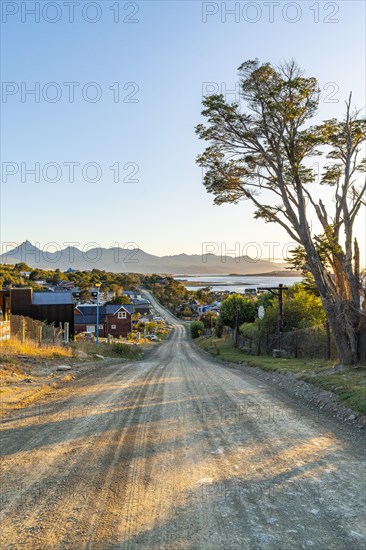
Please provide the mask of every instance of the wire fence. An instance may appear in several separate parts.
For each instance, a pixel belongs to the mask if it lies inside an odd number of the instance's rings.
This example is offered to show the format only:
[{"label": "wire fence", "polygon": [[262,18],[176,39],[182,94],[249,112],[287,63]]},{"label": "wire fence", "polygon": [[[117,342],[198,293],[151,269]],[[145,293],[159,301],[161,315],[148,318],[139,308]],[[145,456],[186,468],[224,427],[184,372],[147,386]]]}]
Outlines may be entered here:
[{"label": "wire fence", "polygon": [[9,332],[11,337],[19,339],[21,342],[30,341],[36,342],[41,345],[43,343],[48,344],[53,343],[53,344],[62,342],[64,338],[64,331],[62,327],[55,327],[54,324],[47,324],[44,322],[27,317],[15,315],[10,315],[10,321],[8,322],[10,326],[10,330]]},{"label": "wire fence", "polygon": [[[312,327],[314,328],[300,329],[289,332],[283,332],[281,339],[281,349],[282,353],[288,356],[296,358],[314,358],[337,359],[338,357],[333,334],[322,327]],[[249,338],[239,334],[237,338],[234,329],[229,334],[234,343],[234,340],[238,348],[251,355],[273,355],[278,349],[278,334],[259,334],[255,337]]]}]

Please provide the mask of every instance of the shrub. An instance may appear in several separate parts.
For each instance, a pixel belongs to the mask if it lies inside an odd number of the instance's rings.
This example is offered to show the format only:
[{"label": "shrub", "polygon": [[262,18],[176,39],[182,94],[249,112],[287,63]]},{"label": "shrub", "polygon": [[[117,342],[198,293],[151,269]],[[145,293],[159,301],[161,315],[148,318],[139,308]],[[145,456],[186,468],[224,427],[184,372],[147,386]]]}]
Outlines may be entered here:
[{"label": "shrub", "polygon": [[200,321],[192,321],[190,325],[190,329],[192,338],[197,338],[203,334],[204,328],[204,324]]},{"label": "shrub", "polygon": [[258,319],[253,323],[244,323],[244,324],[240,326],[240,334],[245,337],[251,340],[256,340],[258,337],[260,333],[260,320]]},{"label": "shrub", "polygon": [[134,345],[133,346],[123,343],[114,343],[112,346],[112,351],[120,355],[125,358],[130,359],[136,359],[140,356],[140,351],[138,347]]}]

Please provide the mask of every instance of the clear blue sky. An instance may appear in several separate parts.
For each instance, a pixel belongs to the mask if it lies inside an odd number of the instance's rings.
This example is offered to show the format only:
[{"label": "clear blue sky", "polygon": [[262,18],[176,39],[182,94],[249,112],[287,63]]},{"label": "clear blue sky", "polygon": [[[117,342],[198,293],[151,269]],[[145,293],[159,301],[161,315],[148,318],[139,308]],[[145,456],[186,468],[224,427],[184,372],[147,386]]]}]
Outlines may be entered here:
[{"label": "clear blue sky", "polygon": [[[92,241],[104,246],[134,242],[142,249],[154,254],[201,253],[203,242],[225,243],[229,250],[255,240],[263,249],[263,258],[269,255],[264,243],[270,241],[289,242],[283,230],[252,219],[252,207],[248,204],[216,207],[202,185],[202,175],[194,160],[203,147],[194,134],[194,126],[200,121],[202,86],[204,82],[226,83],[227,89],[233,89],[237,77],[236,68],[245,60],[254,58],[275,63],[294,57],[309,75],[318,76],[325,98],[336,102],[321,101],[320,118],[340,116],[350,89],[357,107],[365,106],[365,5],[364,1],[275,3],[273,23],[269,21],[269,7],[260,2],[239,2],[241,12],[236,23],[234,14],[222,22],[221,3],[181,2],[119,2],[103,0],[85,9],[86,2],[81,0],[74,8],[74,23],[69,22],[70,6],[60,1],[58,13],[52,6],[41,12],[47,2],[40,2],[40,21],[35,23],[33,15],[22,12],[21,2],[3,2],[2,45],[2,81],[19,85],[19,91],[7,85],[7,102],[2,104],[2,162],[14,162],[19,171],[2,183],[1,241],[20,242],[26,239],[40,243],[77,241],[83,245]],[[62,169],[61,181],[53,183],[42,178],[37,184],[31,174],[21,174],[25,167],[31,168],[38,161],[42,170],[47,163],[56,162]],[[81,168],[89,162],[100,165],[103,177],[96,183],[85,181]],[[83,99],[82,88],[89,82],[96,82],[103,96],[93,104]],[[357,226],[361,247],[365,248],[366,219],[364,213]],[[24,90],[40,86],[40,102],[28,95],[21,99],[22,81]],[[69,102],[69,89],[64,82],[78,82],[73,103]],[[114,102],[114,92],[108,88],[118,81],[121,102]],[[70,182],[68,162],[77,162],[74,182]],[[110,165],[120,164],[120,181],[115,182]],[[136,182],[122,181],[137,165]],[[202,22],[202,11],[219,11],[207,17],[207,23]],[[53,103],[42,98],[52,99],[57,91],[62,93],[60,100]],[[90,85],[84,91],[91,99],[96,90]],[[51,166],[45,178],[52,179],[56,172]],[[118,3],[120,22],[114,23]],[[135,103],[122,102],[130,94]],[[25,2],[28,9],[34,8],[36,2]],[[123,22],[123,18],[136,19],[136,23]],[[86,176],[92,178],[95,173],[91,167]],[[226,1],[226,7],[231,10],[235,3]],[[95,23],[86,22],[95,17],[101,18]],[[47,86],[51,81],[58,87]]]}]

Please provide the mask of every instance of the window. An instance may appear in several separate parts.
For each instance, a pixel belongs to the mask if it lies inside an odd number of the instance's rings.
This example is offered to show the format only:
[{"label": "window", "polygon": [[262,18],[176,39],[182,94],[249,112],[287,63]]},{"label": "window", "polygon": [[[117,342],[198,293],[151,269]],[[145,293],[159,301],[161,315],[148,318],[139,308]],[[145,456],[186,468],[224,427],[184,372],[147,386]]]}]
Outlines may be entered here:
[{"label": "window", "polygon": [[103,325],[99,325],[99,329],[102,330],[103,329]]},{"label": "window", "polygon": [[112,329],[116,329],[116,325],[111,325],[111,329],[114,330]]},{"label": "window", "polygon": [[95,331],[95,325],[88,325],[86,328],[86,332],[90,333],[94,333]]},{"label": "window", "polygon": [[125,311],[121,311],[119,312],[118,313],[118,318],[121,319],[125,319],[127,315]]}]

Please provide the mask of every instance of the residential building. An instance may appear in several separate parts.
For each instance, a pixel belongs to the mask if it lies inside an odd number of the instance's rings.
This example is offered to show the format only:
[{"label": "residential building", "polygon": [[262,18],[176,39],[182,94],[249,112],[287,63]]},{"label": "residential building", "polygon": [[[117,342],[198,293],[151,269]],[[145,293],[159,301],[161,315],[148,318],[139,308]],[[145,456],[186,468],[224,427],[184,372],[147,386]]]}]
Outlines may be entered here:
[{"label": "residential building", "polygon": [[[126,337],[132,330],[132,320],[133,306],[129,304],[111,304],[99,306],[99,318],[98,337],[107,337],[109,333],[113,338]],[[97,306],[93,304],[83,304],[77,306],[74,311],[75,335],[85,331],[96,335],[97,313]]]},{"label": "residential building", "polygon": [[69,333],[72,337],[74,333],[74,303],[71,291],[55,292],[34,292],[32,288],[11,288],[0,291],[0,308],[5,313],[33,318],[50,324],[54,323],[57,327],[65,323],[69,323]]}]

